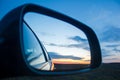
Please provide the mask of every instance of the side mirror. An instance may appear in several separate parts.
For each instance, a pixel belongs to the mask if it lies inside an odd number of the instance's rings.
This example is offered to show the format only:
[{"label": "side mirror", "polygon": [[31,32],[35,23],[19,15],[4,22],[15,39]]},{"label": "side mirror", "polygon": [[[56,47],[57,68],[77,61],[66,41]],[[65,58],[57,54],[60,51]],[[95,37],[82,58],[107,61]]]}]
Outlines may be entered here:
[{"label": "side mirror", "polygon": [[68,74],[81,73],[92,70],[100,66],[101,62],[101,52],[99,43],[97,38],[96,35],[93,30],[84,24],[71,18],[67,16],[52,10],[39,6],[32,4],[27,4],[19,7],[15,9],[10,12],[4,17],[0,23],[0,54],[1,52],[0,61],[1,64],[0,69],[0,74],[4,74],[0,76],[1,77],[21,76],[30,75],[61,75]]},{"label": "side mirror", "polygon": [[[47,16],[33,12],[29,12],[25,14],[23,22],[23,35],[24,49],[25,55],[26,60],[30,66],[39,70],[44,70],[51,71],[49,70],[56,71],[64,71],[75,70],[79,69],[79,70],[87,68],[89,68],[91,60],[90,48],[89,45],[88,40],[85,34],[79,29],[70,24],[60,20],[56,19],[52,17]],[[44,57],[40,57],[44,55],[46,57],[42,58]],[[31,61],[31,63],[29,59],[33,60]],[[41,44],[42,42],[43,44],[42,46]],[[49,58],[50,56],[51,58],[51,59]],[[46,66],[48,66],[50,67],[46,67]],[[36,33],[37,35],[34,34]],[[41,42],[39,41],[40,40],[41,40]],[[36,38],[40,38],[38,39]],[[40,43],[40,45],[38,44]],[[29,53],[29,57],[28,55]],[[45,65],[43,64],[47,64]],[[44,67],[42,66],[44,65]],[[45,66],[46,68],[44,68]],[[50,69],[51,68],[53,69]]]}]

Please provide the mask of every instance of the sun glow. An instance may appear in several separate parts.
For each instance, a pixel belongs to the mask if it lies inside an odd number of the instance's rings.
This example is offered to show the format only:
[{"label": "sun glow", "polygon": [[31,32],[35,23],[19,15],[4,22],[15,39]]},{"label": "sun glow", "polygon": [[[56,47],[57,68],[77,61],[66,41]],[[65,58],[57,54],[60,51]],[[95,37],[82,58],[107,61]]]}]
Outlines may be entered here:
[{"label": "sun glow", "polygon": [[52,59],[52,62],[55,64],[90,64],[90,61],[79,60],[67,59]]}]

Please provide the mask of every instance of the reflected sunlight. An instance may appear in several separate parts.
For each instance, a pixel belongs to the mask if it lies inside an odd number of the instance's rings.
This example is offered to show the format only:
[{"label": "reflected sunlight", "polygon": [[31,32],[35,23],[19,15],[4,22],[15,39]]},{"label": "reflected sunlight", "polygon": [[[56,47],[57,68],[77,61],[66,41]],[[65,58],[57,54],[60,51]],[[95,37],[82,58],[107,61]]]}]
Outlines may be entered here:
[{"label": "reflected sunlight", "polygon": [[70,24],[60,20],[44,15],[36,13],[34,13],[30,12],[25,15],[24,20],[28,23],[31,28],[36,34],[41,42],[42,42],[51,58],[53,59],[53,63],[72,64],[90,64],[91,57],[90,56],[90,49],[88,41],[86,36],[81,30]]},{"label": "reflected sunlight", "polygon": [[90,61],[80,60],[67,59],[52,59],[52,62],[55,64],[90,64]]}]

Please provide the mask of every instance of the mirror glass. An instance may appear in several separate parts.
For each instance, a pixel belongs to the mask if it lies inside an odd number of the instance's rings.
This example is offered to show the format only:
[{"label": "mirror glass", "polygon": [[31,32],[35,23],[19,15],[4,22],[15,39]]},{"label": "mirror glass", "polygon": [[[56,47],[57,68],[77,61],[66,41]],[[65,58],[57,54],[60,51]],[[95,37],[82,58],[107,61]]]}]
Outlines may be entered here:
[{"label": "mirror glass", "polygon": [[[25,39],[24,40],[25,51],[26,59],[30,66],[36,69],[40,70],[59,71],[84,69],[89,67],[91,59],[90,50],[90,49],[87,37],[86,36],[81,30],[70,24],[52,17],[41,14],[36,13],[32,12],[28,12],[30,13],[26,13],[23,20],[23,27],[25,27],[26,25],[31,29],[26,30],[23,28],[23,34]],[[28,56],[29,54],[29,58]]]},{"label": "mirror glass", "polygon": [[[39,41],[35,35],[26,23],[24,21],[23,26],[23,39],[24,47],[25,57],[28,64],[33,67],[37,69],[44,70],[52,70],[50,66],[52,66],[47,63],[45,62],[49,62],[46,60],[50,60],[48,56],[44,56],[46,55],[43,49],[42,45]],[[50,61],[49,63],[51,63]],[[46,67],[43,67],[44,66]]]}]

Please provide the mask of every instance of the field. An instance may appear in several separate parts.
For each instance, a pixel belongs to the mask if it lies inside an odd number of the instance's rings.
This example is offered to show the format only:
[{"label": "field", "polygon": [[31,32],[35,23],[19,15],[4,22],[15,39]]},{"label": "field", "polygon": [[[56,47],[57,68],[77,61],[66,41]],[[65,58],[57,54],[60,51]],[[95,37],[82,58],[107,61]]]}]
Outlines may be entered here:
[{"label": "field", "polygon": [[109,64],[102,64],[100,68],[97,69],[86,73],[80,74],[69,75],[59,76],[46,76],[32,77],[33,76],[29,77],[27,76],[14,78],[4,79],[5,80],[120,80],[120,63],[113,63]]},{"label": "field", "polygon": [[67,71],[68,70],[69,71],[70,70],[83,69],[88,67],[90,65],[86,64],[55,64],[57,63],[54,64],[55,70],[53,71]]}]

